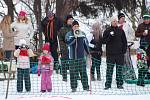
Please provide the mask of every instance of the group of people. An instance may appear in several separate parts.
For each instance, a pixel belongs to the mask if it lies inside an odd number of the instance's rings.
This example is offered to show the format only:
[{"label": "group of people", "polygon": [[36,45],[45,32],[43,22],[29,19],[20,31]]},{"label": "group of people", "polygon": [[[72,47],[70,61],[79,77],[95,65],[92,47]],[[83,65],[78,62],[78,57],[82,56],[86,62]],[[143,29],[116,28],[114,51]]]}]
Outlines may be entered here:
[{"label": "group of people", "polygon": [[[123,13],[119,13],[118,18],[116,17],[112,17],[111,20],[111,26],[106,29],[102,35],[102,32],[99,23],[95,23],[92,28],[92,32],[90,33],[93,33],[91,41],[87,41],[86,34],[80,30],[79,29],[79,24],[77,21],[73,21],[73,18],[70,14],[66,17],[64,26],[59,29],[57,33],[58,38],[56,39],[55,37],[56,44],[60,50],[59,54],[57,55],[61,56],[61,57],[62,67],[61,65],[63,81],[67,81],[67,70],[69,65],[70,77],[70,82],[72,91],[75,92],[77,87],[77,81],[80,76],[84,91],[85,90],[89,90],[88,79],[87,75],[85,57],[90,54],[92,57],[92,65],[90,71],[91,77],[90,77],[92,81],[95,81],[95,68],[96,70],[97,76],[97,80],[101,80],[100,67],[101,63],[102,49],[102,44],[106,44],[106,64],[107,62],[106,79],[105,88],[106,90],[110,88],[111,88],[112,77],[114,65],[116,65],[116,74],[117,88],[119,89],[123,89],[123,85],[124,81],[130,79],[134,80],[137,79],[136,76],[133,66],[130,53],[130,47],[133,42],[135,38],[135,36],[139,37],[139,36],[136,35],[139,29],[135,32],[131,26],[127,23],[125,21],[125,16]],[[144,83],[141,83],[141,73],[139,70],[138,80],[138,84],[136,85],[143,86]],[[148,20],[148,25],[146,26],[149,26],[149,19],[150,16],[148,14],[147,16],[143,15],[143,19],[144,19]],[[149,73],[147,71],[147,77],[149,77]],[[142,74],[143,77],[145,78],[145,75]],[[148,31],[149,32],[149,28],[146,28]],[[140,36],[141,39],[143,37],[141,36]],[[51,32],[49,32],[50,36]],[[88,42],[90,42],[91,46]],[[147,52],[147,56],[148,58],[148,54]],[[144,66],[148,66],[150,65],[146,65]],[[144,21],[143,23],[145,23],[145,20]],[[148,60],[145,61],[148,62]]]},{"label": "group of people", "polygon": [[[59,57],[61,62],[59,62],[61,72],[63,81],[67,83],[67,70],[69,70],[70,78],[70,85],[73,93],[77,91],[78,81],[76,81],[80,79],[84,90],[89,91],[88,77],[87,73],[86,62],[86,55],[91,55],[92,63],[90,70],[90,77],[92,81],[96,81],[95,74],[96,69],[97,80],[101,82],[101,75],[100,70],[101,60],[103,52],[102,49],[102,45],[105,44],[106,46],[106,61],[107,65],[106,74],[105,90],[111,88],[113,69],[116,64],[116,81],[118,89],[123,89],[123,84],[125,80],[130,79],[136,79],[136,74],[135,74],[130,55],[130,43],[134,42],[135,36],[140,38],[140,46],[137,50],[137,65],[139,69],[138,80],[137,86],[144,86],[144,81],[145,77],[150,78],[150,75],[148,71],[150,65],[150,59],[148,59],[150,55],[149,51],[150,47],[149,45],[150,37],[150,15],[148,14],[143,15],[144,22],[140,24],[135,32],[134,31],[129,24],[125,22],[125,16],[122,12],[118,16],[118,18],[113,16],[110,20],[111,22],[111,26],[107,28],[103,33],[100,27],[100,23],[96,22],[92,27],[92,32],[91,41],[88,41],[85,33],[79,29],[79,25],[78,21],[74,20],[73,15],[67,15],[65,18],[64,23],[58,18],[56,17],[54,13],[50,11],[47,15],[41,22],[39,32],[44,34],[45,38],[45,42],[42,48],[42,52],[38,59],[38,77],[42,73],[41,86],[41,92],[52,92],[52,82],[51,78],[53,70],[58,70],[57,62],[58,62]],[[30,72],[30,63],[29,58],[35,56],[31,49],[29,48],[30,42],[31,37],[32,38],[33,34],[33,30],[31,24],[29,20],[26,16],[27,15],[25,11],[20,11],[17,21],[11,23],[11,17],[8,15],[5,16],[0,25],[0,29],[3,33],[3,48],[5,52],[5,58],[10,59],[13,51],[15,51],[14,55],[17,59],[17,91],[22,93],[23,89],[23,78],[25,81],[25,88],[27,92],[31,91]]]}]

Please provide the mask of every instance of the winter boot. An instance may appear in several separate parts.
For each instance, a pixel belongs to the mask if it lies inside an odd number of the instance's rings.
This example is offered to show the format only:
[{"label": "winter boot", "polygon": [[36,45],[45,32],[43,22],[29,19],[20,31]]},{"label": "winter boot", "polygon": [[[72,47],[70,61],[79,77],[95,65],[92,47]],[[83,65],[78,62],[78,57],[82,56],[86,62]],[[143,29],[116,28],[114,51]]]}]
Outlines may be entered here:
[{"label": "winter boot", "polygon": [[91,77],[92,82],[93,81],[95,81],[96,80],[93,74]]},{"label": "winter boot", "polygon": [[97,80],[100,81],[101,81],[101,75],[97,75]]}]

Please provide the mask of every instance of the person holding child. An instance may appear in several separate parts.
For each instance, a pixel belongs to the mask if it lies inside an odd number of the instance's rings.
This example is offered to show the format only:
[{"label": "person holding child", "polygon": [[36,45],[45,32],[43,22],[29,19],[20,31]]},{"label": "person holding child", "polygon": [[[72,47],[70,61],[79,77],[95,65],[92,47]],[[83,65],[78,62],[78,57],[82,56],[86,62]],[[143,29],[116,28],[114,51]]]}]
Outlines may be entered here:
[{"label": "person holding child", "polygon": [[[140,47],[143,43],[147,43],[147,45],[149,45],[146,50],[146,53],[149,58],[150,56],[150,14],[147,14],[147,13],[143,15],[143,23],[139,24],[136,31],[135,32],[135,36],[139,38],[140,38]],[[149,79],[150,81],[150,73],[148,72],[147,71],[146,78],[147,79]],[[150,66],[150,59],[148,59],[147,62],[147,66]]]},{"label": "person holding child", "polygon": [[49,43],[45,43],[47,44],[44,44],[42,48],[43,52],[39,58],[38,65],[38,76],[40,76],[40,72],[42,74],[41,85],[41,91],[42,93],[46,92],[46,90],[49,92],[53,91],[52,90],[52,83],[51,79],[53,68],[54,60],[51,54],[50,49]]}]

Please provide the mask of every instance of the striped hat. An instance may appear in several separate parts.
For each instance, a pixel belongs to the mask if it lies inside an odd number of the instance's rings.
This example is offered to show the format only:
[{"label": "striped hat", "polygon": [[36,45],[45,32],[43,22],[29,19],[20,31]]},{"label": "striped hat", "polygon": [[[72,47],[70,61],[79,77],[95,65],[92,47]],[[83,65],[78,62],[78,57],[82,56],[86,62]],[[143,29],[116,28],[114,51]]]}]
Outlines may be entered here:
[{"label": "striped hat", "polygon": [[144,13],[143,18],[150,18],[150,14],[145,14]]}]

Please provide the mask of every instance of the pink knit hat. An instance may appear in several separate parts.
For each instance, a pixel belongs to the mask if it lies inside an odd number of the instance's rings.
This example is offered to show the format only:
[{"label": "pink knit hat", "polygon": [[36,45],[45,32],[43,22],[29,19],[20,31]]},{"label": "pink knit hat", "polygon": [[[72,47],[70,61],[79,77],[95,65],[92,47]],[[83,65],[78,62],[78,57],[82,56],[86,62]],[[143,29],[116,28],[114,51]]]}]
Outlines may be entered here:
[{"label": "pink knit hat", "polygon": [[43,44],[42,50],[45,50],[50,51],[50,47],[49,43],[44,43],[46,44]]},{"label": "pink knit hat", "polygon": [[26,16],[26,12],[24,11],[20,11],[19,14],[19,16],[24,16],[25,17]]}]

